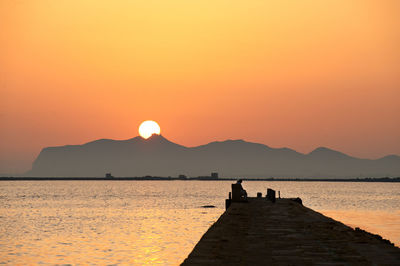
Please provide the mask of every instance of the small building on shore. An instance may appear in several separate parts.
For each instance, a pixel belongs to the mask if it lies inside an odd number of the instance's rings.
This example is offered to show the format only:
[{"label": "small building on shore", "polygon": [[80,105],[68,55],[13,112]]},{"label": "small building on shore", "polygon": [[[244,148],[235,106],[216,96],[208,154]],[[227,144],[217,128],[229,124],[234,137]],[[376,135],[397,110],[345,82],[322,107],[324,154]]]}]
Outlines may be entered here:
[{"label": "small building on shore", "polygon": [[105,176],[105,178],[110,179],[114,178],[114,175],[113,177],[111,173],[106,173]]},{"label": "small building on shore", "polygon": [[181,173],[178,177],[178,179],[185,180],[187,180],[187,176],[182,174]]}]

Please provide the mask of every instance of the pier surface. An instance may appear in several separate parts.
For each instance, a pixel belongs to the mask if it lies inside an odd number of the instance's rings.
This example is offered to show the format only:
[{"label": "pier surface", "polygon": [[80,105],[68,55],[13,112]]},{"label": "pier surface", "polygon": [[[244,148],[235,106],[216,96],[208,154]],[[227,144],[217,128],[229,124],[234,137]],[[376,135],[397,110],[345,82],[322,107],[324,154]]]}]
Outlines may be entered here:
[{"label": "pier surface", "polygon": [[400,249],[374,235],[368,233],[362,230],[355,230],[343,224],[288,199],[277,199],[275,204],[263,198],[249,198],[249,203],[233,203],[214,225],[207,231],[182,265],[400,265]]}]

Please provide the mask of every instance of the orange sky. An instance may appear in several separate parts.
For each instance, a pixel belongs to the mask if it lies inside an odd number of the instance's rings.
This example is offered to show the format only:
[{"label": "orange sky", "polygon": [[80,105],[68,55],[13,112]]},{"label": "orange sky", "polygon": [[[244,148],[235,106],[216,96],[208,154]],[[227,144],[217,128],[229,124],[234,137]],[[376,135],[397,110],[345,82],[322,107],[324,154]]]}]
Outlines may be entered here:
[{"label": "orange sky", "polygon": [[42,147],[69,144],[78,144],[101,138],[127,139],[138,135],[137,128],[143,120],[151,119],[159,122],[163,135],[172,141],[189,146],[204,144],[214,140],[241,139],[263,143],[273,147],[289,147],[302,152],[309,152],[319,146],[326,146],[358,157],[375,158],[389,154],[400,154],[400,1],[394,0],[261,1],[215,0],[135,0],[20,1],[2,0],[0,7],[0,173],[16,173],[28,170]]}]

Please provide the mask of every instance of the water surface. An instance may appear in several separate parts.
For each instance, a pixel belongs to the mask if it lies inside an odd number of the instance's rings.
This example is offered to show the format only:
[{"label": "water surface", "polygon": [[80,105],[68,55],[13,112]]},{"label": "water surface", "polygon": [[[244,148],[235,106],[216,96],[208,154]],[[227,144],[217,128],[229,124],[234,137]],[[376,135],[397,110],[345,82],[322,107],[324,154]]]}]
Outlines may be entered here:
[{"label": "water surface", "polygon": [[[134,264],[138,265],[147,264],[175,265],[181,263],[208,228],[224,212],[224,200],[230,190],[231,181],[2,181],[0,187],[0,263],[15,264]],[[281,191],[281,197],[301,197],[305,205],[352,226],[357,226],[372,232],[377,233],[400,245],[400,183],[295,182],[272,182],[266,181],[250,182],[242,183],[250,196],[255,196],[257,191],[264,193],[268,187]],[[204,205],[215,205],[217,208],[200,208]]]}]

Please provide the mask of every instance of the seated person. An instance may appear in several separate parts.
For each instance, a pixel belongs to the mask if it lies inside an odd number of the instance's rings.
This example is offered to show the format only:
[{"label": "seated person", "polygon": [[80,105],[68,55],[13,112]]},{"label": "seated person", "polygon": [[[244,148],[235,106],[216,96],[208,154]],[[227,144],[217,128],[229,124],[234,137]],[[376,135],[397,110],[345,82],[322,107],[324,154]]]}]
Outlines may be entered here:
[{"label": "seated person", "polygon": [[242,179],[240,179],[234,184],[232,184],[232,201],[247,201],[247,194],[246,190],[244,190],[241,184],[242,183]]}]

